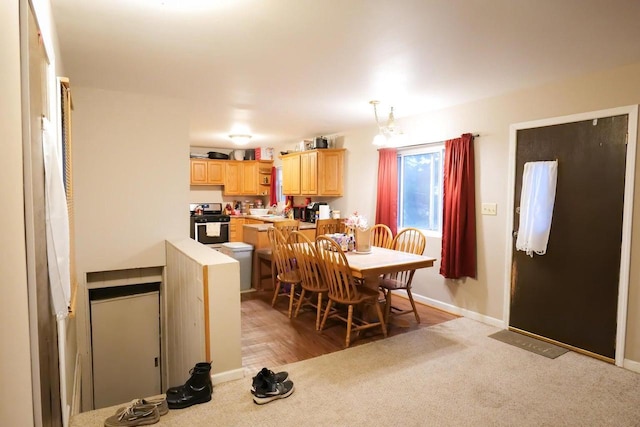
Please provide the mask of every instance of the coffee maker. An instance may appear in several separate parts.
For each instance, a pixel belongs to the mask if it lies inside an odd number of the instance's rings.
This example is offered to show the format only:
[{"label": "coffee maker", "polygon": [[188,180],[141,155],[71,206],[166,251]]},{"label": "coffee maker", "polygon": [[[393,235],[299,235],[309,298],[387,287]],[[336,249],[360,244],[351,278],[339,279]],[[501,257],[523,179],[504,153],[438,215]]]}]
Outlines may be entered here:
[{"label": "coffee maker", "polygon": [[306,206],[306,222],[310,222],[315,223],[316,219],[319,214],[319,209],[321,205],[327,205],[327,203],[325,202],[312,202]]},{"label": "coffee maker", "polygon": [[294,219],[296,219],[302,222],[307,222],[308,215],[307,212],[306,206],[293,206],[293,213]]}]

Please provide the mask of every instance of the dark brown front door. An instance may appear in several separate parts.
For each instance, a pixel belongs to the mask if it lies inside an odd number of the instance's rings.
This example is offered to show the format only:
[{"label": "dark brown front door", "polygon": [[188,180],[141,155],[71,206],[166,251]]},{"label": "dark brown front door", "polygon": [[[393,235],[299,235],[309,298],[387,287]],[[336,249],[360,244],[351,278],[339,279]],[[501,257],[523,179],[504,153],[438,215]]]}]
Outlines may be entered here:
[{"label": "dark brown front door", "polygon": [[546,255],[530,257],[515,248],[515,235],[513,239],[513,258],[511,284],[510,327],[554,340],[611,359],[615,358],[616,324],[621,252],[627,130],[628,114],[591,120],[521,130],[517,132],[514,229],[518,231],[522,176],[525,162],[558,159],[558,178],[551,230]]}]

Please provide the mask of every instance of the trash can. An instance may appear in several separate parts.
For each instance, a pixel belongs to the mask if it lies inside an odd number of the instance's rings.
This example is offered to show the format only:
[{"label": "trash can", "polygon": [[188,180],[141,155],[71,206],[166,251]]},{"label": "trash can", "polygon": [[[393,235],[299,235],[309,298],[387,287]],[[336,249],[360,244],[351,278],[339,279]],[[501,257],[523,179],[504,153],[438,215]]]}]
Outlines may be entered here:
[{"label": "trash can", "polygon": [[252,259],[253,245],[241,242],[229,242],[221,245],[220,252],[221,252],[237,260],[238,260],[240,269],[240,290],[243,291],[251,289]]}]

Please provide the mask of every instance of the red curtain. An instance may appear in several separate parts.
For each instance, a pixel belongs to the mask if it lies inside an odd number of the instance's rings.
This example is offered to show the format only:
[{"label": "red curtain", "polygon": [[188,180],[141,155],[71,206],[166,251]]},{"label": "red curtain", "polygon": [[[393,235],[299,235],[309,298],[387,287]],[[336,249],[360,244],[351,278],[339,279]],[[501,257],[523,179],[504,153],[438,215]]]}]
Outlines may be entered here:
[{"label": "red curtain", "polygon": [[443,216],[442,251],[440,274],[447,278],[476,277],[477,272],[476,257],[475,191],[473,138],[473,134],[465,134],[458,138],[445,141]]},{"label": "red curtain", "polygon": [[377,192],[376,218],[375,223],[389,226],[394,236],[397,234],[398,185],[397,160],[397,151],[395,148],[379,149],[378,179]]},{"label": "red curtain", "polygon": [[271,173],[270,190],[270,199],[269,206],[277,205],[276,176],[277,172],[275,167],[272,167]]}]

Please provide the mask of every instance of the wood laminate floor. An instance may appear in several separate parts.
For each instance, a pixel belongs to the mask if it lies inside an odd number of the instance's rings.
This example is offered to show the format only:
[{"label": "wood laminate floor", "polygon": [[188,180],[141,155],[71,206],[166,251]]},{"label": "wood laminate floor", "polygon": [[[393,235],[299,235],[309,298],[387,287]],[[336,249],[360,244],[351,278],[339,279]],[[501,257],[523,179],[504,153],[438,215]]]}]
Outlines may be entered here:
[{"label": "wood laminate floor", "polygon": [[[315,330],[316,311],[311,307],[301,310],[298,318],[288,319],[288,298],[279,297],[275,306],[271,308],[272,290],[243,293],[241,299],[242,339],[242,360],[243,368],[250,373],[256,373],[263,367],[274,369],[281,365],[306,359],[344,349],[346,330],[346,324],[338,320],[328,320],[324,330],[320,333]],[[392,336],[423,328],[457,318],[458,316],[418,303],[418,309],[421,323],[417,324],[412,313],[396,317],[399,321],[389,324],[388,335]],[[380,328],[372,328],[357,335],[352,333],[351,347],[384,338]],[[394,299],[393,305],[399,307],[410,307],[408,300],[399,297]]]}]

